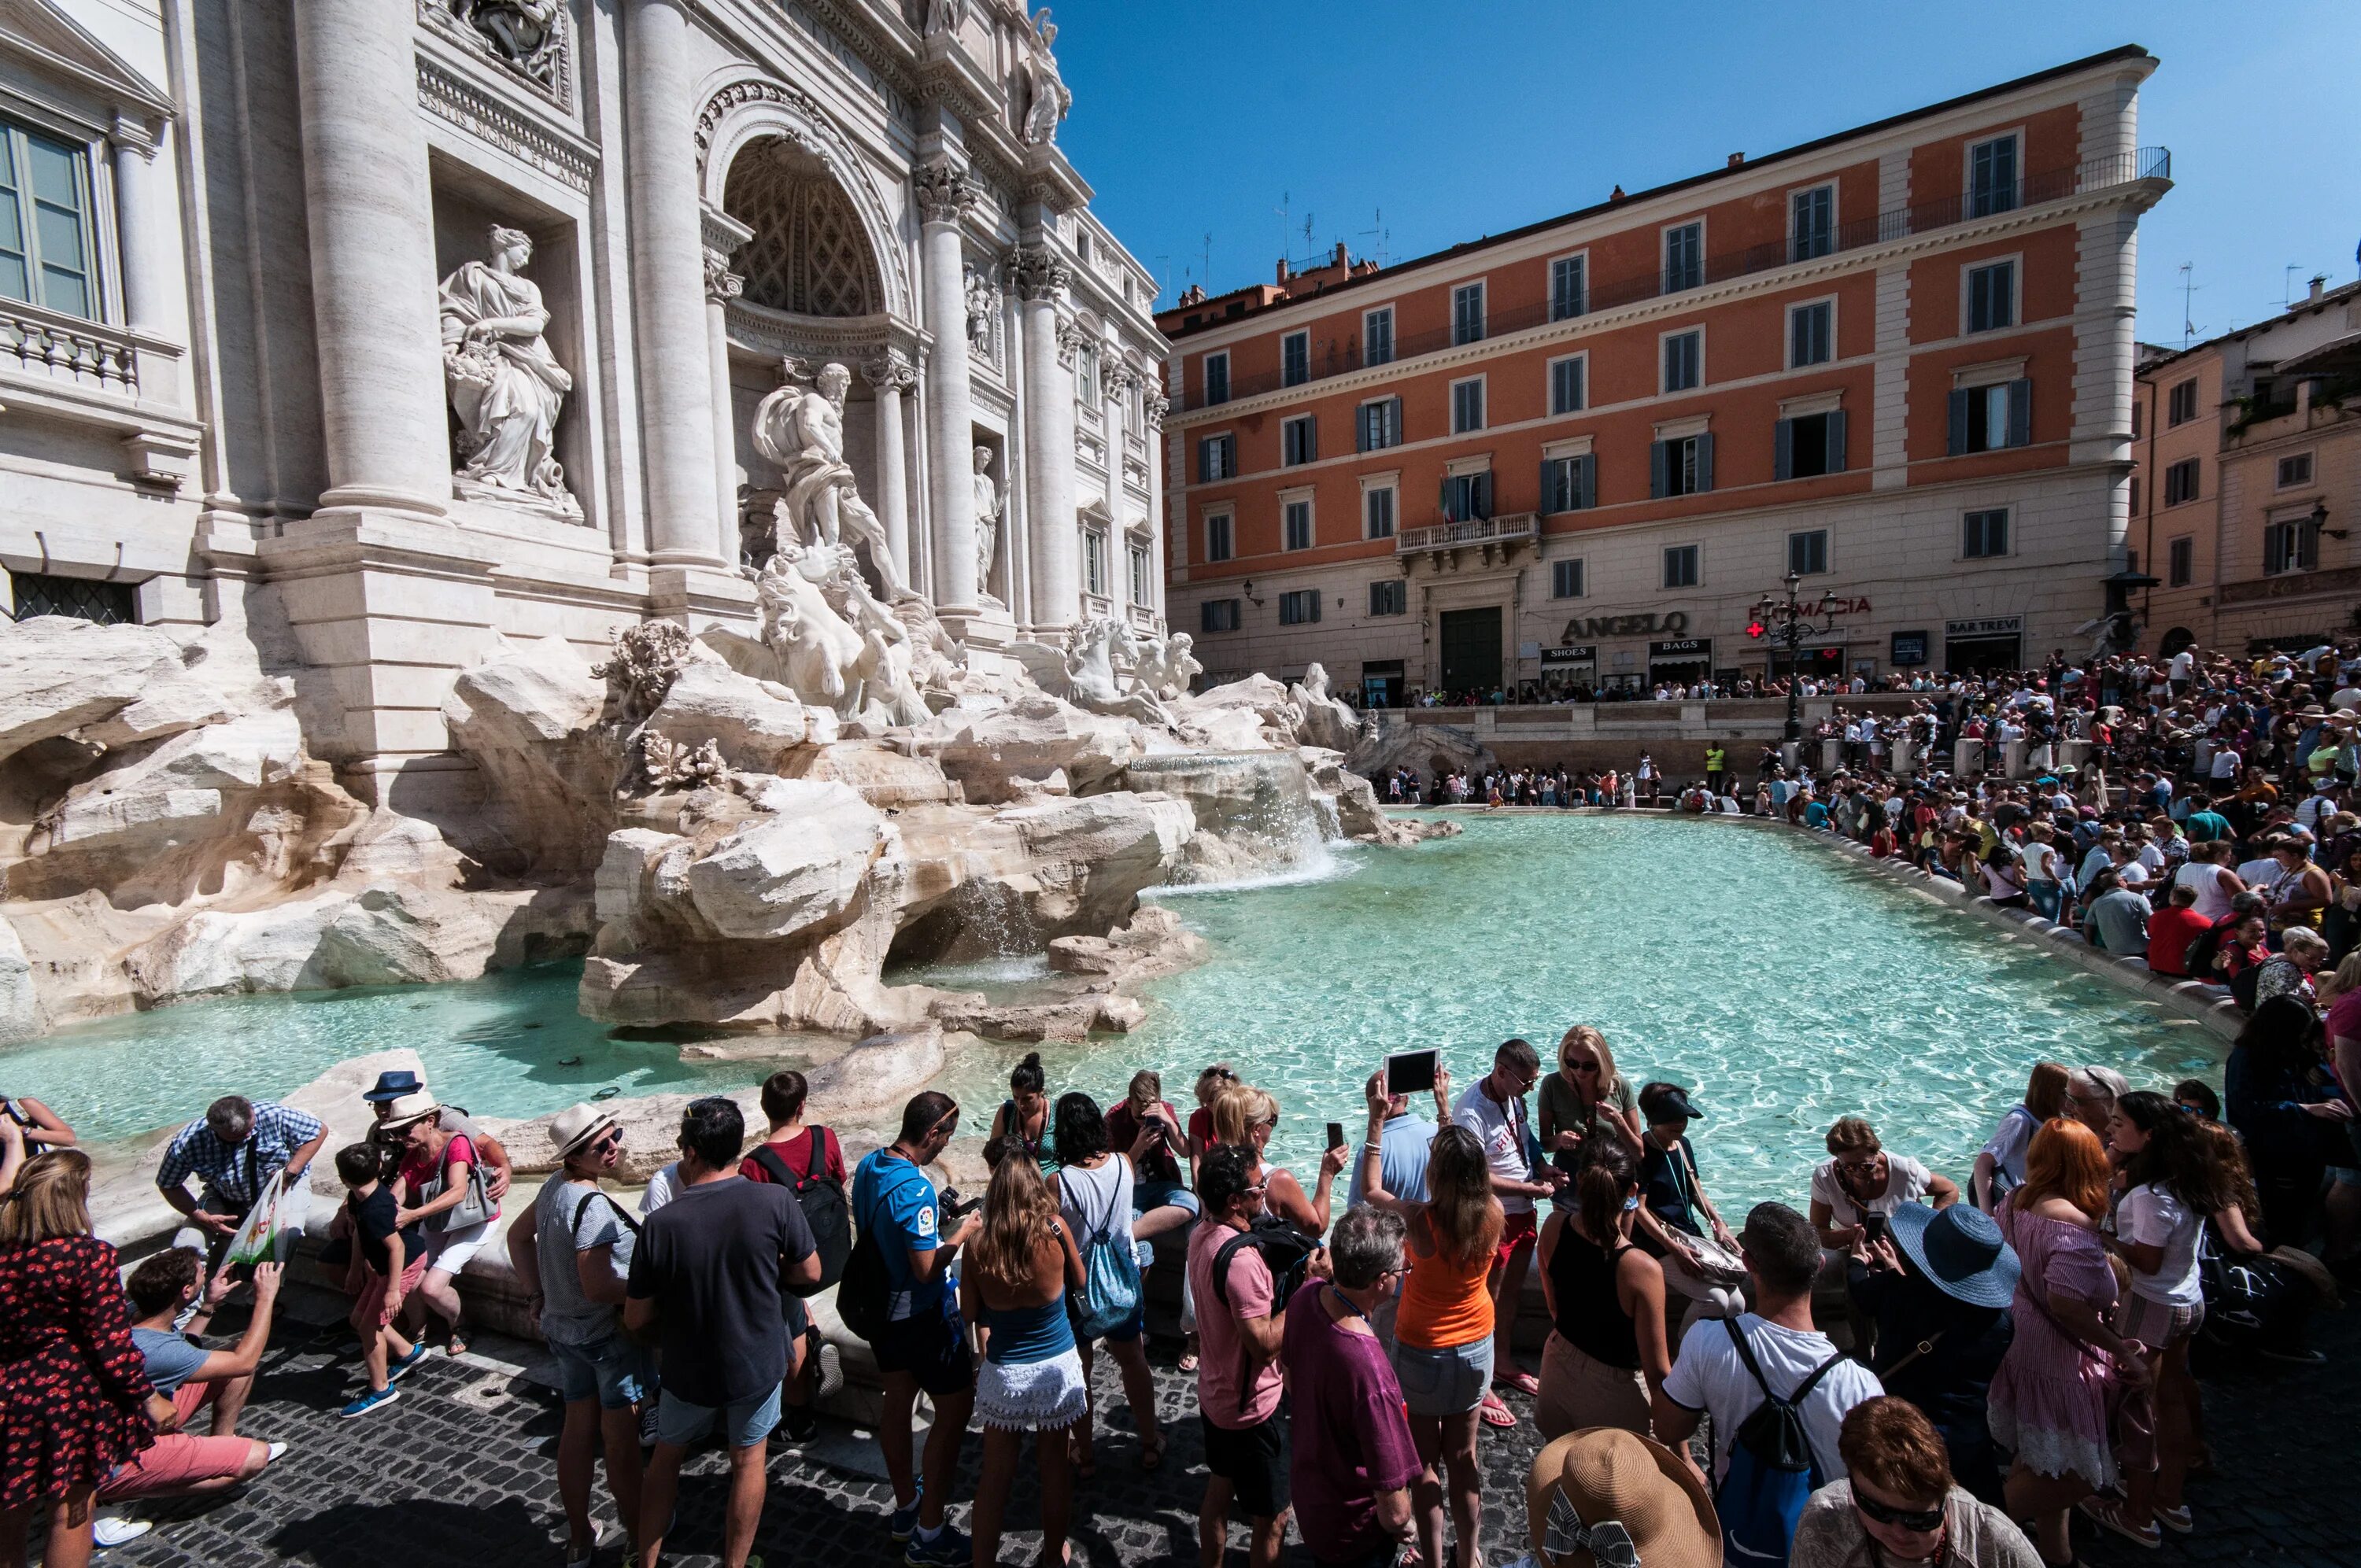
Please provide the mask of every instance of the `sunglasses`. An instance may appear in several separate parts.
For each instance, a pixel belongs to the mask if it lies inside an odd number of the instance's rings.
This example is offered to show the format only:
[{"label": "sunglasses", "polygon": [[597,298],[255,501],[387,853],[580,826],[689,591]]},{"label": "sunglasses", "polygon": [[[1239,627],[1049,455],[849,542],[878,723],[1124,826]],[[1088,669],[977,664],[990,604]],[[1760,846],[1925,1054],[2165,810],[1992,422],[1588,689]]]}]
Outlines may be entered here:
[{"label": "sunglasses", "polygon": [[588,1153],[598,1154],[620,1146],[623,1140],[620,1132],[611,1130],[593,1139],[588,1146]]},{"label": "sunglasses", "polygon": [[1581,1073],[1589,1073],[1600,1071],[1599,1064],[1595,1061],[1570,1061],[1565,1064],[1571,1070]]},{"label": "sunglasses", "polygon": [[1918,1533],[1931,1532],[1943,1527],[1946,1513],[1941,1506],[1927,1509],[1903,1509],[1891,1507],[1866,1497],[1856,1487],[1853,1492],[1852,1500],[1856,1508],[1868,1518],[1877,1522]]}]

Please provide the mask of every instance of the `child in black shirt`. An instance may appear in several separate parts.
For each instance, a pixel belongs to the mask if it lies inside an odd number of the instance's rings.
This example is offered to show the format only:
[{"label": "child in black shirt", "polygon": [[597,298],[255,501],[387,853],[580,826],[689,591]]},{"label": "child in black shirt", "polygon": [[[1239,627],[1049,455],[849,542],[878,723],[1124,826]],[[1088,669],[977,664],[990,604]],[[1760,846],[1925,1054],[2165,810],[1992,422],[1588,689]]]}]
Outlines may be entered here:
[{"label": "child in black shirt", "polygon": [[400,1211],[393,1189],[382,1179],[383,1153],[372,1144],[361,1143],[339,1150],[335,1168],[349,1192],[337,1225],[346,1233],[363,1265],[362,1286],[348,1320],[361,1339],[369,1382],[368,1391],[342,1409],[344,1418],[359,1416],[390,1403],[400,1397],[391,1384],[425,1356],[424,1343],[412,1344],[391,1326],[405,1298],[423,1276],[428,1260],[419,1223],[400,1226]]}]

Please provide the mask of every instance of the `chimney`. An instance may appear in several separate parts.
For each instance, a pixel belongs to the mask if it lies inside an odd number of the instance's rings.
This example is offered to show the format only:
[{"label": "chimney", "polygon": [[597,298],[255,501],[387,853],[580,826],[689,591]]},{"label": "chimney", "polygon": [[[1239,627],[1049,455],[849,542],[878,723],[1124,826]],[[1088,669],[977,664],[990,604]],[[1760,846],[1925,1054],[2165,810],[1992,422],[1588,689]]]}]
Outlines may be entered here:
[{"label": "chimney", "polygon": [[1620,202],[1626,199],[1626,194],[1622,187],[1618,182],[1612,189],[1609,199],[1610,202]]},{"label": "chimney", "polygon": [[1276,282],[1281,286],[1289,281],[1290,275],[1288,260],[1283,255],[1277,262],[1276,270]]},{"label": "chimney", "polygon": [[1335,245],[1331,265],[1342,268],[1347,265],[1347,250],[1345,243],[1340,240]]},{"label": "chimney", "polygon": [[2310,280],[2309,301],[2315,303],[2322,298],[2327,280],[2325,275],[2315,275]]},{"label": "chimney", "polygon": [[1743,165],[1746,157],[1742,151],[1730,153],[1727,159],[1726,167],[1734,168]]}]

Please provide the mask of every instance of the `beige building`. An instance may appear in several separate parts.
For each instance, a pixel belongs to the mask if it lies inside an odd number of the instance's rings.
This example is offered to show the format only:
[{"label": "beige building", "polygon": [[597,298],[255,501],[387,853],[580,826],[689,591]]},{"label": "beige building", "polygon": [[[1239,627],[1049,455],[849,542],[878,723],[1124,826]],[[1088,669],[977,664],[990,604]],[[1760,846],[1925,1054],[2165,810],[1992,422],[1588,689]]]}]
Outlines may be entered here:
[{"label": "beige building", "polygon": [[2284,313],[2180,352],[2144,349],[2137,378],[2134,534],[2143,568],[2160,584],[2144,596],[2142,645],[2172,652],[2190,642],[2234,651],[2276,647],[2297,651],[2361,628],[2361,541],[2353,536],[2361,504],[2361,281],[2332,289],[2315,279],[2309,296]]}]

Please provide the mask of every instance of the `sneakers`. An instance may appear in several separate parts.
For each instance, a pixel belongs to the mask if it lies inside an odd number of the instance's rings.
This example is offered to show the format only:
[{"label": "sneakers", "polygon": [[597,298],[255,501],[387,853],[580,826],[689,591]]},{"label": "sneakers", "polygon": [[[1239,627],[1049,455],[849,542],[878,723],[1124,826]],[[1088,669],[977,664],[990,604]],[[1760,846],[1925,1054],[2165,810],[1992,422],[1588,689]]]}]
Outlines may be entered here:
[{"label": "sneakers", "polygon": [[798,1444],[811,1442],[818,1433],[818,1417],[810,1406],[786,1406],[783,1409],[779,1432],[786,1442]]},{"label": "sneakers", "polygon": [[93,1521],[93,1538],[96,1548],[104,1549],[120,1545],[141,1537],[152,1530],[152,1521],[128,1519],[120,1517],[102,1515]]},{"label": "sneakers", "polygon": [[903,1561],[909,1568],[968,1568],[973,1558],[973,1544],[964,1533],[946,1523],[932,1541],[921,1541],[914,1535],[907,1545]]},{"label": "sneakers", "polygon": [[639,1416],[639,1441],[642,1449],[653,1449],[658,1440],[658,1421],[659,1407],[656,1399],[651,1398],[641,1410]]},{"label": "sneakers", "polygon": [[290,1444],[284,1442],[272,1442],[268,1443],[267,1464],[276,1464],[289,1450]]},{"label": "sneakers", "polygon": [[400,1397],[400,1390],[390,1384],[386,1389],[365,1391],[363,1395],[342,1408],[339,1415],[344,1419],[351,1419],[364,1415],[397,1401]]},{"label": "sneakers", "polygon": [[2144,1528],[2133,1525],[2125,1515],[2125,1506],[2120,1500],[2099,1497],[2083,1497],[2078,1504],[2079,1510],[2086,1517],[2136,1546],[2152,1550],[2161,1545],[2161,1530],[2152,1522]]},{"label": "sneakers", "polygon": [[2156,1521],[2164,1528],[2179,1534],[2188,1535],[2193,1531],[2193,1519],[2190,1508],[2185,1504],[2176,1508],[2158,1508],[2155,1511]]},{"label": "sneakers", "polygon": [[389,1367],[389,1382],[398,1381],[425,1360],[428,1353],[426,1345],[423,1338],[413,1343],[411,1354],[390,1364]]},{"label": "sneakers", "polygon": [[909,1541],[917,1528],[923,1498],[923,1486],[906,1507],[898,1506],[892,1510],[889,1519],[889,1531],[893,1540],[897,1542]]}]

